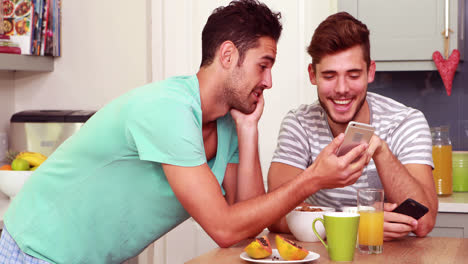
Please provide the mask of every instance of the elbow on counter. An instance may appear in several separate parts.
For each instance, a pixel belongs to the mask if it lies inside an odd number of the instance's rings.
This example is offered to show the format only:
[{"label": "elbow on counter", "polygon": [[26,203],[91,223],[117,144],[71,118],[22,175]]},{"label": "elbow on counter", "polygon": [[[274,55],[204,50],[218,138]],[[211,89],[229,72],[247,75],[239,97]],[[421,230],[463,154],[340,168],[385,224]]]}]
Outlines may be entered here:
[{"label": "elbow on counter", "polygon": [[418,222],[418,226],[416,230],[413,232],[419,237],[424,237],[428,235],[431,232],[435,225],[436,220],[435,217],[431,217],[428,215],[426,219],[422,219]]},{"label": "elbow on counter", "polygon": [[282,218],[276,222],[267,227],[270,232],[277,233],[291,233],[291,231],[290,231],[285,217]]},{"label": "elbow on counter", "polygon": [[233,230],[218,230],[210,234],[211,238],[215,241],[220,248],[227,248],[243,240],[244,239],[251,238],[253,239],[260,234],[263,230],[261,230],[252,234],[247,237],[241,237],[240,233]]},{"label": "elbow on counter", "polygon": [[232,243],[228,241],[215,241],[220,248],[228,248],[233,245],[236,243]]},{"label": "elbow on counter", "polygon": [[227,248],[235,244],[243,239],[243,238],[238,237],[238,234],[235,234],[235,233],[228,230],[217,230],[210,234],[210,236],[217,244],[220,248]]},{"label": "elbow on counter", "polygon": [[432,227],[426,226],[421,226],[423,227],[418,227],[416,231],[413,232],[419,237],[424,237],[426,236],[432,231],[433,227],[432,225]]},{"label": "elbow on counter", "polygon": [[282,231],[280,227],[278,225],[274,224],[272,225],[267,227],[267,230],[268,228],[269,232],[278,233],[282,233]]}]

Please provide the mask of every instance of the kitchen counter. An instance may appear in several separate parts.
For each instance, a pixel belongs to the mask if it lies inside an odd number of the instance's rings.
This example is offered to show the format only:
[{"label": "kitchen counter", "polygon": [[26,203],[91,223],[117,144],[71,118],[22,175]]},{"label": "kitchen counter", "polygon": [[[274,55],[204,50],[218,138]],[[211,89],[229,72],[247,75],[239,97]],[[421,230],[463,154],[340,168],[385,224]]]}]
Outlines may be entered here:
[{"label": "kitchen counter", "polygon": [[[420,238],[414,237],[407,237],[403,239],[389,242],[384,242],[382,254],[375,255],[362,254],[356,249],[353,263],[448,263],[465,263],[468,258],[468,239],[464,238],[453,238],[431,237]],[[204,263],[231,264],[246,264],[246,262],[239,257],[245,246],[253,240],[247,239],[229,248],[218,248],[185,263],[188,264],[200,264]],[[319,242],[298,242],[299,245],[308,250],[319,254],[321,257],[312,263],[337,263],[330,260],[324,246]],[[270,241],[274,241],[275,234],[266,232]],[[290,235],[283,235],[286,237],[294,240],[294,237]],[[273,244],[272,248],[277,248]],[[275,261],[270,262],[275,264]]]},{"label": "kitchen counter", "polygon": [[[439,207],[438,211],[445,213],[468,213],[468,192],[453,192],[452,196],[439,197]],[[1,194],[0,201],[0,229],[3,228],[3,215],[7,209],[10,202],[10,200],[5,196]]]},{"label": "kitchen counter", "polygon": [[438,213],[435,225],[433,229],[429,235],[436,237],[451,237],[468,238],[468,192],[453,192],[453,194],[449,196],[442,196],[438,197],[439,203]]},{"label": "kitchen counter", "polygon": [[445,212],[454,213],[468,213],[468,192],[453,192],[453,194],[445,197],[439,196],[439,204],[438,213],[442,212],[447,213]]}]

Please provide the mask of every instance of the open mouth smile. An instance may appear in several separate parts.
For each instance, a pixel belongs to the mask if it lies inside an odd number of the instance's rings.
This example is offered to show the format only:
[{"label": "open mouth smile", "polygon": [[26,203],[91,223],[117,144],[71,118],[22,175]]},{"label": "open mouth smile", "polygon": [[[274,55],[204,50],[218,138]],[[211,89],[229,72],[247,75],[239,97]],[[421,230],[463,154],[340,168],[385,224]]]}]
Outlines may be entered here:
[{"label": "open mouth smile", "polygon": [[333,108],[338,112],[344,113],[350,110],[353,104],[354,99],[333,99],[329,100],[333,103]]},{"label": "open mouth smile", "polygon": [[350,99],[342,99],[338,100],[334,99],[336,100],[332,100],[334,104],[341,105],[346,105],[350,103],[351,103],[352,100]]}]

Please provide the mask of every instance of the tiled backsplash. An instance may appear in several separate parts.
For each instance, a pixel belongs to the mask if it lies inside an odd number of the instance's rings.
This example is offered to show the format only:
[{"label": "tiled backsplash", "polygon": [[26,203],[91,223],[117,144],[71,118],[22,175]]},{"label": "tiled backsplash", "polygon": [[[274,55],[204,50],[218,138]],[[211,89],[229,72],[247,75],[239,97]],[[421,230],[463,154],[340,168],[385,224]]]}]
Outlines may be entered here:
[{"label": "tiled backsplash", "polygon": [[391,72],[377,72],[374,82],[370,84],[368,90],[394,99],[408,106],[421,110],[426,117],[430,126],[435,126],[448,125],[450,128],[450,136],[454,150],[468,150],[468,84],[466,80],[468,76],[468,65],[460,63],[454,79],[451,96],[448,96],[438,71]]}]

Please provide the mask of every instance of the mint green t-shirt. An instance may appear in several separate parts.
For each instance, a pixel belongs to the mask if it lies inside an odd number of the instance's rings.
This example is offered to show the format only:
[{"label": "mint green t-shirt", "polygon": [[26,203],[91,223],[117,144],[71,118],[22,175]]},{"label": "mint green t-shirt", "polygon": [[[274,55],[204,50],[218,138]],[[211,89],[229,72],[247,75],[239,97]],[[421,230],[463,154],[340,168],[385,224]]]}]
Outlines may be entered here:
[{"label": "mint green t-shirt", "polygon": [[135,89],[118,98],[98,111],[80,130],[61,145],[33,174],[13,201],[4,217],[6,229],[25,253],[52,263],[119,263],[139,253],[148,245],[188,218],[188,214],[176,198],[163,172],[161,163],[190,167],[208,163],[221,187],[227,164],[238,162],[238,147],[235,123],[229,114],[217,120],[218,143],[216,157],[208,162],[205,156],[202,133],[202,116],[198,81],[195,75],[172,78]]}]

